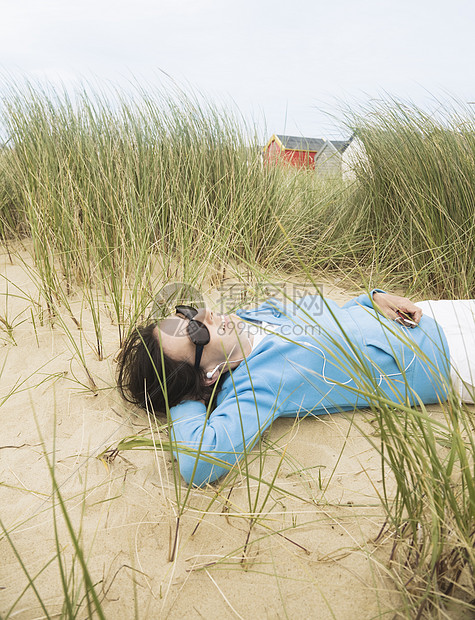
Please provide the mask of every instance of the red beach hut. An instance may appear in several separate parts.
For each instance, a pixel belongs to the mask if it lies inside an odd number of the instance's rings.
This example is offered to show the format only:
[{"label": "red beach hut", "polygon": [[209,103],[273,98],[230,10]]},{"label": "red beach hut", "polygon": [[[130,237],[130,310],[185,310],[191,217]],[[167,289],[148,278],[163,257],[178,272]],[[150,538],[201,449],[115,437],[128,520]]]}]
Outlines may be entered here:
[{"label": "red beach hut", "polygon": [[264,158],[268,161],[287,163],[297,167],[335,169],[341,170],[341,156],[352,140],[330,140],[319,138],[311,138],[273,134],[264,149]]}]

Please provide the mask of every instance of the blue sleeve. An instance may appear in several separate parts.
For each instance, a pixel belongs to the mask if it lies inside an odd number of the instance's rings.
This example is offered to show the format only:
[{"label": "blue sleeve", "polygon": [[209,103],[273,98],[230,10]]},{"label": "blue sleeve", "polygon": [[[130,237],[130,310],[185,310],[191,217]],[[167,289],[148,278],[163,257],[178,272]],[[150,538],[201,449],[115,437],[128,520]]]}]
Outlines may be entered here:
[{"label": "blue sleeve", "polygon": [[368,295],[368,293],[364,293],[353,299],[344,304],[343,306],[344,310],[354,306],[360,305],[361,306],[365,306],[369,308],[373,308],[373,296],[375,292],[386,293],[381,289],[372,289]]},{"label": "blue sleeve", "polygon": [[[273,419],[275,414],[274,397],[269,389],[249,389],[237,398],[234,394],[228,397],[209,414],[205,405],[197,401],[187,401],[171,408],[173,452],[178,462],[181,474],[187,483],[199,486],[217,479],[225,474],[250,450]],[[256,408],[256,400],[253,393],[259,394],[259,401]]]},{"label": "blue sleeve", "polygon": [[[306,315],[317,319],[321,316],[323,305],[330,307],[338,307],[336,303],[319,295],[310,295],[300,298],[295,304],[304,311]],[[365,306],[369,308],[373,308],[372,295],[377,292],[385,293],[385,291],[378,289],[374,289],[369,293],[364,293],[344,304],[343,308],[347,309],[348,308],[359,305]]]}]

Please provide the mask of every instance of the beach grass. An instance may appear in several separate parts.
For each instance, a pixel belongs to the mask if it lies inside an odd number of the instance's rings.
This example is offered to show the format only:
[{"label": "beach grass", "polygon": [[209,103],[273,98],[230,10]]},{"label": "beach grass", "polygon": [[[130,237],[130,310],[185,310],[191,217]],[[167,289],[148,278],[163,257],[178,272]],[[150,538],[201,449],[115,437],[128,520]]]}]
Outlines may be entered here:
[{"label": "beach grass", "polygon": [[433,112],[426,112],[413,105],[390,99],[373,105],[353,120],[356,134],[365,155],[357,161],[354,170],[358,188],[355,197],[363,213],[361,220],[366,236],[373,241],[375,268],[389,271],[399,277],[401,286],[417,293],[438,298],[473,298],[475,289],[474,270],[475,212],[474,208],[475,150],[475,118],[472,109],[459,103],[444,107],[439,103]]}]

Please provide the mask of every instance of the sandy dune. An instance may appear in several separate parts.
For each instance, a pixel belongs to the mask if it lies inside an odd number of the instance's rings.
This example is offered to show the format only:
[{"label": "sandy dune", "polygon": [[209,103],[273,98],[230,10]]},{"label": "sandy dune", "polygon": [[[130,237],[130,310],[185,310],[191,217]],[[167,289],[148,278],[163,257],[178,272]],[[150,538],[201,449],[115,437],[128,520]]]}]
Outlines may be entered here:
[{"label": "sandy dune", "polygon": [[[52,482],[47,460],[54,464],[54,472],[107,618],[149,618],[368,618],[381,616],[401,604],[387,570],[391,541],[374,541],[385,519],[378,494],[382,492],[380,458],[360,432],[373,433],[370,413],[326,416],[300,421],[278,420],[263,440],[268,448],[261,472],[257,459],[250,470],[269,484],[279,467],[274,490],[238,475],[232,486],[215,485],[203,490],[191,490],[180,522],[176,558],[169,562],[179,509],[169,454],[147,450],[123,451],[110,462],[98,456],[127,436],[150,432],[147,415],[123,403],[113,385],[119,332],[104,309],[101,316],[105,359],[99,361],[95,352],[92,316],[80,293],[72,296],[71,306],[83,329],[79,330],[65,310],[53,326],[39,312],[40,297],[27,251],[16,249],[12,264],[4,247],[0,251],[0,316],[6,323],[0,324],[0,413],[1,417],[0,464],[1,520],[34,583],[49,614],[60,614],[64,598],[56,547],[55,522],[74,604],[83,602],[82,571],[57,501],[52,500]],[[0,540],[0,614],[4,617],[27,585],[27,578],[5,535]],[[31,586],[14,606],[11,617],[29,619],[45,616]],[[81,351],[98,390],[93,393],[76,351]],[[330,286],[326,292],[339,302],[351,295]],[[184,500],[188,488],[183,483],[178,490],[179,502]],[[86,607],[78,617],[87,616]]]}]

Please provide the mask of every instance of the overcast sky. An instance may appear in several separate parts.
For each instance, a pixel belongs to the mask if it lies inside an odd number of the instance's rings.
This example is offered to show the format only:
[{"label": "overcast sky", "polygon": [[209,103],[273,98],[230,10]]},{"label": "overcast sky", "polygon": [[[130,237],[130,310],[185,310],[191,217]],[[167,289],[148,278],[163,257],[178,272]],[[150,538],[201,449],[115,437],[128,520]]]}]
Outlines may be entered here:
[{"label": "overcast sky", "polygon": [[265,120],[268,135],[282,133],[312,137],[344,137],[345,131],[329,116],[337,112],[341,104],[349,104],[352,108],[384,93],[426,106],[431,94],[439,98],[451,95],[462,101],[475,101],[475,2],[467,0],[285,0],[126,0],[0,0],[0,67],[10,74],[73,83],[80,78],[96,77],[126,86],[131,76],[151,85],[157,85],[162,71],[182,85],[189,84],[217,103],[234,101],[243,114],[263,129]]}]

